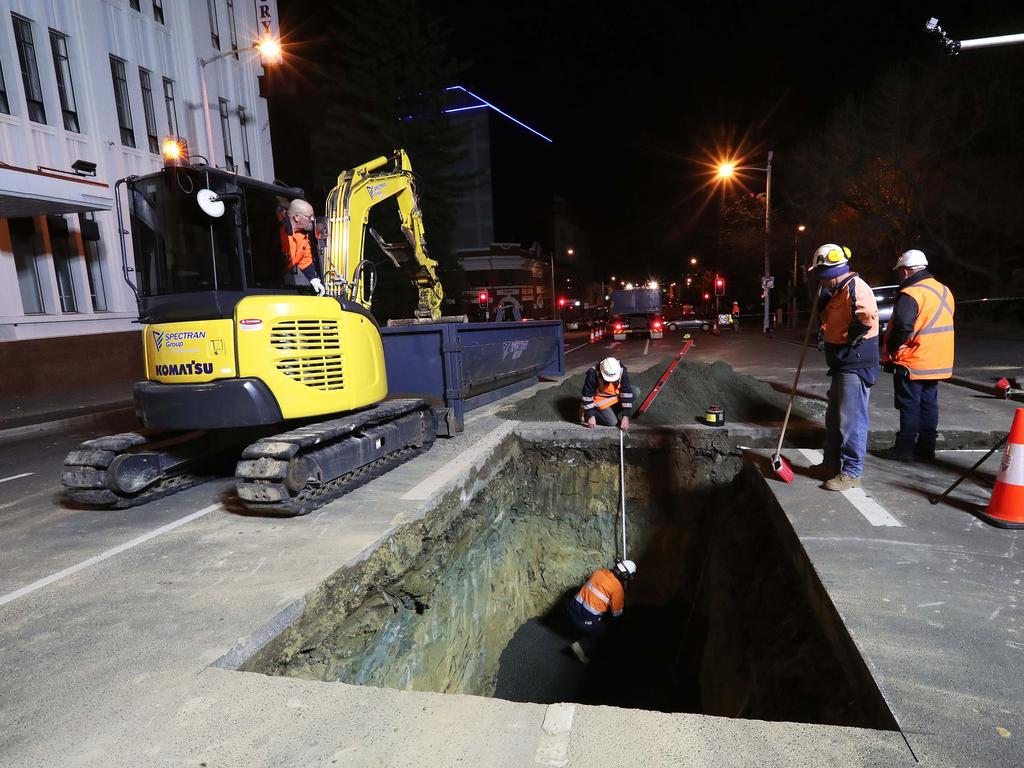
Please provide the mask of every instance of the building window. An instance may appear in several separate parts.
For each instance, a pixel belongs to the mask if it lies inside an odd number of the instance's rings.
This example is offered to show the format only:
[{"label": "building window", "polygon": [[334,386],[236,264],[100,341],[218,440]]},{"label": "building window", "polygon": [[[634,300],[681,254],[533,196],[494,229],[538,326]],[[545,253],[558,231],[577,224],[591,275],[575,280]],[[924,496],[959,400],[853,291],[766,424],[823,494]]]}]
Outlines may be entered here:
[{"label": "building window", "polygon": [[230,45],[236,59],[239,57],[238,50],[238,42],[234,6],[234,0],[226,0],[227,13],[229,26]]},{"label": "building window", "polygon": [[48,216],[47,220],[51,249],[56,276],[60,305],[62,313],[73,313],[78,312],[73,271],[73,255],[70,242],[67,220],[62,216]]},{"label": "building window", "polygon": [[151,73],[140,66],[139,72],[143,102],[144,112],[149,148],[152,153],[160,153],[160,143],[157,135],[158,131],[156,121],[151,82]]},{"label": "building window", "polygon": [[220,43],[219,26],[216,7],[216,0],[207,0],[208,12],[212,45],[215,50],[220,50]]},{"label": "building window", "polygon": [[40,314],[44,312],[43,292],[37,265],[36,236],[33,218],[13,218],[8,220],[19,288],[24,314]]},{"label": "building window", "polygon": [[235,170],[232,145],[230,132],[229,111],[229,107],[228,102],[224,99],[220,99],[219,104],[221,127],[222,131],[225,161],[225,167],[231,170]]},{"label": "building window", "polygon": [[85,255],[91,302],[94,311],[100,312],[108,310],[105,293],[105,285],[100,245],[99,229],[93,214],[89,212],[79,214],[82,239]]},{"label": "building window", "polygon": [[49,33],[60,103],[62,111],[64,128],[69,131],[80,132],[70,64],[67,48],[67,36],[61,33],[51,29]]},{"label": "building window", "polygon": [[164,97],[169,136],[178,136],[174,92],[174,82],[167,78],[163,78],[163,83]]},{"label": "building window", "polygon": [[238,110],[241,134],[241,139],[243,154],[243,162],[244,172],[246,176],[251,176],[251,163],[248,136],[248,117],[246,108],[239,105]]},{"label": "building window", "polygon": [[164,19],[163,0],[153,0],[153,11],[154,19],[158,22],[162,24],[164,23]]},{"label": "building window", "polygon": [[29,119],[35,122],[45,124],[46,120],[38,69],[34,46],[31,23],[28,19],[12,14],[14,31],[17,49],[24,85]]},{"label": "building window", "polygon": [[110,55],[110,62],[121,142],[125,146],[132,147],[136,146],[130,106],[128,87],[125,71],[125,62],[119,58]]},{"label": "building window", "polygon": [[129,0],[129,7],[133,10],[137,11],[141,11],[140,4],[140,0]]},{"label": "building window", "polygon": [[3,73],[2,66],[0,66],[0,112],[6,114],[10,114],[10,110],[5,81]]}]

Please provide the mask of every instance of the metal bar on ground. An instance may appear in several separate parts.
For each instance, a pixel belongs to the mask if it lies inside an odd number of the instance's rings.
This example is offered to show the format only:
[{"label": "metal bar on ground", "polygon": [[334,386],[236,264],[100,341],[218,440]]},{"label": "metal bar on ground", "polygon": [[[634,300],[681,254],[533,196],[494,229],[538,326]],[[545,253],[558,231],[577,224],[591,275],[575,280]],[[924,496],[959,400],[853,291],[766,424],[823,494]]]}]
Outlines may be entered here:
[{"label": "metal bar on ground", "polygon": [[637,411],[636,416],[642,415],[652,403],[675,368],[693,345],[693,340],[687,335],[683,346],[675,360],[671,363],[642,403]]}]

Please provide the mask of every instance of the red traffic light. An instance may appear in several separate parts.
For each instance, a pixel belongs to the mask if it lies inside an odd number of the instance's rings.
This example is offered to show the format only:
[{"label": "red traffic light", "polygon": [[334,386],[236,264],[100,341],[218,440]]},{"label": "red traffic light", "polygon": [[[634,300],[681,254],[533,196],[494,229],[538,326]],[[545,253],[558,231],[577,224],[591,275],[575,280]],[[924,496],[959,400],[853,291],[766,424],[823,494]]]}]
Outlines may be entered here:
[{"label": "red traffic light", "polygon": [[714,286],[715,290],[715,294],[718,296],[723,296],[725,293],[725,279],[719,276],[715,280]]},{"label": "red traffic light", "polygon": [[563,297],[558,298],[558,303],[559,307],[564,307],[567,303],[567,299]]},{"label": "red traffic light", "polygon": [[486,305],[489,301],[489,295],[487,291],[483,290],[478,293],[478,300],[480,305]]},{"label": "red traffic light", "polygon": [[705,301],[709,301],[710,299],[710,294],[706,292],[703,295],[704,302]]}]

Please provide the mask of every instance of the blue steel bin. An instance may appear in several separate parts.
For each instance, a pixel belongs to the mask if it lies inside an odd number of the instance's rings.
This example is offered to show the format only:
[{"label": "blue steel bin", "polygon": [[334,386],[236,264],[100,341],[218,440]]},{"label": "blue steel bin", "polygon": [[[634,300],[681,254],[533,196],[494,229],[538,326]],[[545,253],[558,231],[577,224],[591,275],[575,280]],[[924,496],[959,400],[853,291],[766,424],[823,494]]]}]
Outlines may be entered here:
[{"label": "blue steel bin", "polygon": [[[557,320],[496,323],[441,323],[381,328],[390,398],[418,397],[427,400],[437,409],[448,409],[447,418],[449,429],[462,430],[466,412],[498,400],[535,383],[540,378],[564,377],[565,367],[562,323]],[[439,430],[444,434],[445,426],[439,422]]]}]

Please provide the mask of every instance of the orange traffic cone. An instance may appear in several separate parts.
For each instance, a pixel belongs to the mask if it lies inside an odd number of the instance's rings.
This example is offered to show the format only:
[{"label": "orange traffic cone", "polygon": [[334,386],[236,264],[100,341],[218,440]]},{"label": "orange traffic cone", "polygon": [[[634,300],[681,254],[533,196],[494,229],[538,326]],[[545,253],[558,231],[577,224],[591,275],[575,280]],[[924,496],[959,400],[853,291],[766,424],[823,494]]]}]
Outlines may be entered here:
[{"label": "orange traffic cone", "polygon": [[1015,414],[990,501],[987,510],[982,516],[991,524],[1005,528],[1024,528],[1024,408],[1017,408]]},{"label": "orange traffic cone", "polygon": [[590,343],[592,344],[596,342],[596,332],[592,329],[590,332]]}]

